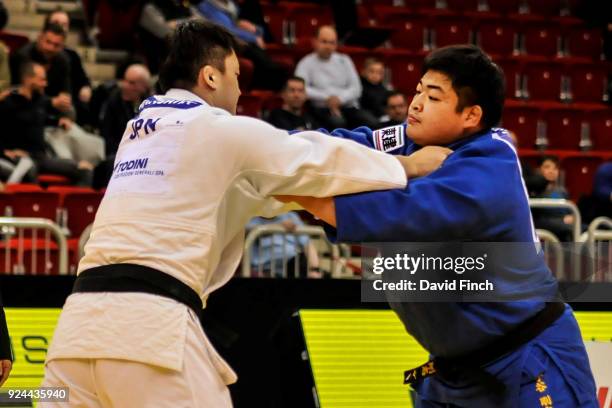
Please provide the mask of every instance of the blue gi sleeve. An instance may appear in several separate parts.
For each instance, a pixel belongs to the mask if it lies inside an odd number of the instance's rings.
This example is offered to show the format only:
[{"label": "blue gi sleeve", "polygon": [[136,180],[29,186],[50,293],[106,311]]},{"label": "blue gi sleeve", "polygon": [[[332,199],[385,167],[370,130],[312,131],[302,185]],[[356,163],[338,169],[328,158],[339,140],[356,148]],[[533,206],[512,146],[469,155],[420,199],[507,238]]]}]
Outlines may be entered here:
[{"label": "blue gi sleeve", "polygon": [[504,198],[494,190],[505,177],[514,178],[505,180],[509,183],[519,183],[519,172],[511,172],[511,163],[505,163],[498,158],[476,157],[467,158],[456,152],[447,159],[441,168],[426,177],[412,180],[406,189],[399,189],[339,196],[335,198],[337,229],[327,228],[328,235],[332,240],[345,242],[432,241],[463,239],[470,237],[475,240],[484,231],[483,221],[497,213],[504,213],[504,208],[513,197]]}]

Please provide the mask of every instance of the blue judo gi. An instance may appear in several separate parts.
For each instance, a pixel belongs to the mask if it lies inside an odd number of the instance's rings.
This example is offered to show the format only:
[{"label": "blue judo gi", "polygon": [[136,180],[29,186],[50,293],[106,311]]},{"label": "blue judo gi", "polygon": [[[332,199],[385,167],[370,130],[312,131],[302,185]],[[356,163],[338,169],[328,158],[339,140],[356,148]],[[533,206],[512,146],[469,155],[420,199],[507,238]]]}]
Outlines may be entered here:
[{"label": "blue judo gi", "polygon": [[[326,229],[331,240],[346,242],[433,242],[467,241],[532,243],[537,241],[517,153],[504,129],[492,128],[458,141],[449,146],[453,151],[440,168],[426,177],[410,180],[406,189],[364,193],[335,197],[337,229]],[[593,407],[598,407],[595,385],[580,331],[570,306],[566,305],[563,315],[535,338],[514,351],[482,367],[505,384],[507,390],[501,398],[470,378],[448,380],[438,375],[427,377],[414,384],[419,407]],[[518,276],[519,286],[502,285],[503,291],[521,291],[520,282],[529,277],[534,295],[528,301],[476,303],[390,303],[409,333],[434,356],[451,357],[469,353],[495,341],[544,308],[546,299],[557,290],[557,284],[540,253],[524,270],[508,270]],[[409,155],[420,148],[407,137],[406,124],[373,131],[364,127],[353,130],[337,129],[331,135],[349,139],[391,154]]]}]

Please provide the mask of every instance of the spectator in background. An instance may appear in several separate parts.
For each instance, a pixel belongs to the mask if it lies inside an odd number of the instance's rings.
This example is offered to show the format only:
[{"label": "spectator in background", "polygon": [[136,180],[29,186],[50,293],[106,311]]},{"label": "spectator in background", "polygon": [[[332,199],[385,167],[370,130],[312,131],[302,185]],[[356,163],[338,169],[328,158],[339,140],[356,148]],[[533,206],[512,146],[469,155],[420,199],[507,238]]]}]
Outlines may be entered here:
[{"label": "spectator in background", "polygon": [[100,131],[105,143],[106,159],[94,168],[93,187],[97,189],[106,187],[111,176],[116,153],[128,123],[137,113],[139,105],[151,94],[151,75],[147,67],[141,64],[131,64],[125,70],[123,79],[119,81],[119,85],[111,90],[108,99],[102,103],[100,118]]},{"label": "spectator in background", "polygon": [[305,83],[303,79],[292,75],[286,82],[281,94],[283,101],[282,108],[275,109],[270,112],[267,121],[276,127],[287,130],[308,130],[317,129],[320,127],[315,119],[305,106],[307,97]]},{"label": "spectator in background", "polygon": [[285,70],[271,59],[265,51],[265,45],[263,37],[264,33],[262,28],[245,19],[239,19],[239,8],[234,0],[201,0],[198,5],[197,8],[204,18],[210,21],[226,28],[240,40],[242,46],[240,52],[240,56],[250,60],[254,64],[253,85],[254,88],[267,89],[278,91],[282,88],[287,77]]},{"label": "spectator in background", "polygon": [[189,1],[165,0],[147,0],[144,4],[139,21],[139,25],[141,33],[143,50],[146,58],[148,67],[151,73],[157,74],[162,61],[164,60],[168,52],[166,39],[172,31],[182,21],[194,18],[198,18],[199,14]]},{"label": "spectator in background", "polygon": [[313,113],[322,124],[329,129],[344,127],[356,127],[364,125],[373,128],[379,123],[372,123],[369,115],[363,113],[358,103],[362,90],[361,83],[351,58],[347,55],[336,52],[337,48],[337,34],[333,27],[326,25],[318,28],[314,42],[314,52],[304,57],[298,64],[294,74],[305,79],[307,95],[313,106]]},{"label": "spectator in background", "polygon": [[265,48],[265,43],[263,37],[263,29],[259,27],[247,20],[239,19],[239,8],[235,2],[231,0],[203,0],[198,3],[197,9],[206,19],[224,27],[240,40],[246,43],[255,44],[261,48]]},{"label": "spectator in background", "polygon": [[[91,82],[83,66],[81,58],[74,49],[64,46],[63,51],[68,57],[70,68],[72,93],[71,94],[72,99],[76,112],[76,122],[80,124],[92,124],[88,107],[92,94]],[[56,10],[47,15],[45,22],[45,26],[52,24],[56,24],[62,27],[67,34],[70,30],[70,19],[67,13],[61,10]]]},{"label": "spectator in background", "polygon": [[44,26],[36,41],[26,45],[11,55],[10,61],[12,81],[14,85],[19,85],[21,80],[21,68],[25,62],[30,61],[38,63],[45,69],[47,86],[44,90],[45,94],[52,97],[52,106],[66,116],[74,117],[75,113],[71,95],[71,76],[70,61],[68,55],[63,51],[66,38],[66,32],[62,27],[56,24],[51,23]]},{"label": "spectator in background", "polygon": [[381,60],[374,58],[366,58],[361,75],[362,93],[359,102],[365,114],[370,115],[370,120],[372,123],[380,121],[385,114],[385,110],[389,89],[383,84],[384,76],[384,65]]},{"label": "spectator in background", "polygon": [[68,118],[55,115],[50,98],[43,93],[47,84],[45,68],[36,62],[27,62],[22,65],[20,76],[21,82],[19,87],[0,102],[0,120],[4,125],[2,137],[2,145],[5,150],[18,151],[20,156],[29,156],[35,164],[38,173],[49,173],[61,175],[67,177],[75,184],[87,186],[91,185],[91,176],[92,164],[84,161],[78,163],[72,160],[54,157],[49,146],[45,141],[45,125],[69,127],[71,123]]},{"label": "spectator in background", "polygon": [[126,70],[123,78],[119,83],[119,87],[113,90],[107,100],[102,107],[100,131],[102,136],[105,141],[105,148],[107,157],[114,156],[117,151],[119,143],[127,126],[128,121],[134,117],[141,102],[149,96],[151,92],[151,75],[148,69],[144,65],[138,64],[132,64]]},{"label": "spectator in background", "polygon": [[[263,272],[267,275],[274,273],[274,277],[307,277],[316,278],[321,277],[317,252],[307,235],[273,234],[262,237],[256,241],[252,248],[251,255],[251,266],[253,270]],[[280,225],[289,233],[294,232],[296,228],[305,225],[295,212],[289,212],[272,218],[255,217],[246,225],[247,231],[261,225]],[[297,268],[298,276],[294,273]]]},{"label": "spectator in background", "polygon": [[388,94],[386,102],[386,116],[387,120],[380,124],[381,127],[386,127],[398,125],[405,123],[407,119],[408,113],[408,103],[406,98],[404,94],[398,91],[393,91]]},{"label": "spectator in background", "polygon": [[[548,230],[555,234],[561,241],[569,242],[573,240],[573,230],[572,225],[574,221],[574,217],[568,210],[560,209],[534,209],[533,212],[534,221],[536,228]],[[552,155],[547,155],[540,158],[538,165],[539,173],[547,180],[547,185],[543,193],[536,196],[537,198],[568,199],[568,194],[564,187],[560,184],[559,177],[559,158]]]}]

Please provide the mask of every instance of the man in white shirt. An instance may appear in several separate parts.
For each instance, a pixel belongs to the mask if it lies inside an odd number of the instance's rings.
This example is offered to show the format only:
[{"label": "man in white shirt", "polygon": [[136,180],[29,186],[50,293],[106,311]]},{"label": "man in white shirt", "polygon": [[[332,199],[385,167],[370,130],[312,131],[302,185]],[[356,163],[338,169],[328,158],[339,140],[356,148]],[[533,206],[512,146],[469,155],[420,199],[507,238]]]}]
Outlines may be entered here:
[{"label": "man in white shirt", "polygon": [[306,92],[313,108],[312,112],[317,118],[329,130],[342,127],[355,128],[359,126],[378,127],[378,121],[359,108],[359,99],[362,94],[362,84],[352,60],[349,55],[337,52],[338,40],[335,28],[326,25],[318,28],[313,43],[314,51],[301,59],[297,65],[295,75],[304,79],[306,83]]},{"label": "man in white shirt", "polygon": [[231,407],[228,385],[236,381],[236,375],[210,344],[197,318],[209,294],[230,280],[241,258],[246,222],[255,215],[273,216],[283,212],[283,204],[270,197],[283,194],[329,196],[360,191],[405,187],[407,177],[422,176],[438,167],[450,151],[435,147],[401,159],[356,144],[311,131],[292,135],[253,118],[233,116],[240,93],[238,86],[239,67],[233,37],[226,30],[202,21],[190,21],[179,25],[173,36],[168,58],[160,74],[161,85],[169,91],[164,95],[157,95],[144,100],[136,117],[129,122],[117,152],[113,175],[97,214],[72,295],[66,301],[47,355],[44,387],[69,387],[69,404],[56,406],[121,407]]}]

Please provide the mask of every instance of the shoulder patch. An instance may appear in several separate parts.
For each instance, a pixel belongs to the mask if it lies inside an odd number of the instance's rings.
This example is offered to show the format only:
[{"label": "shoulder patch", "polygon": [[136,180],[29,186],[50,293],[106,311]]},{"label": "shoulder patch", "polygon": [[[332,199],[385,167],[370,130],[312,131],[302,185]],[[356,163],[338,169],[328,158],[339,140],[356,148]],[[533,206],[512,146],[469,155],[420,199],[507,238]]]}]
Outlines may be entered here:
[{"label": "shoulder patch", "polygon": [[388,152],[399,148],[405,145],[404,125],[397,125],[376,130],[373,133],[373,140],[375,148],[380,151],[384,152]]}]

